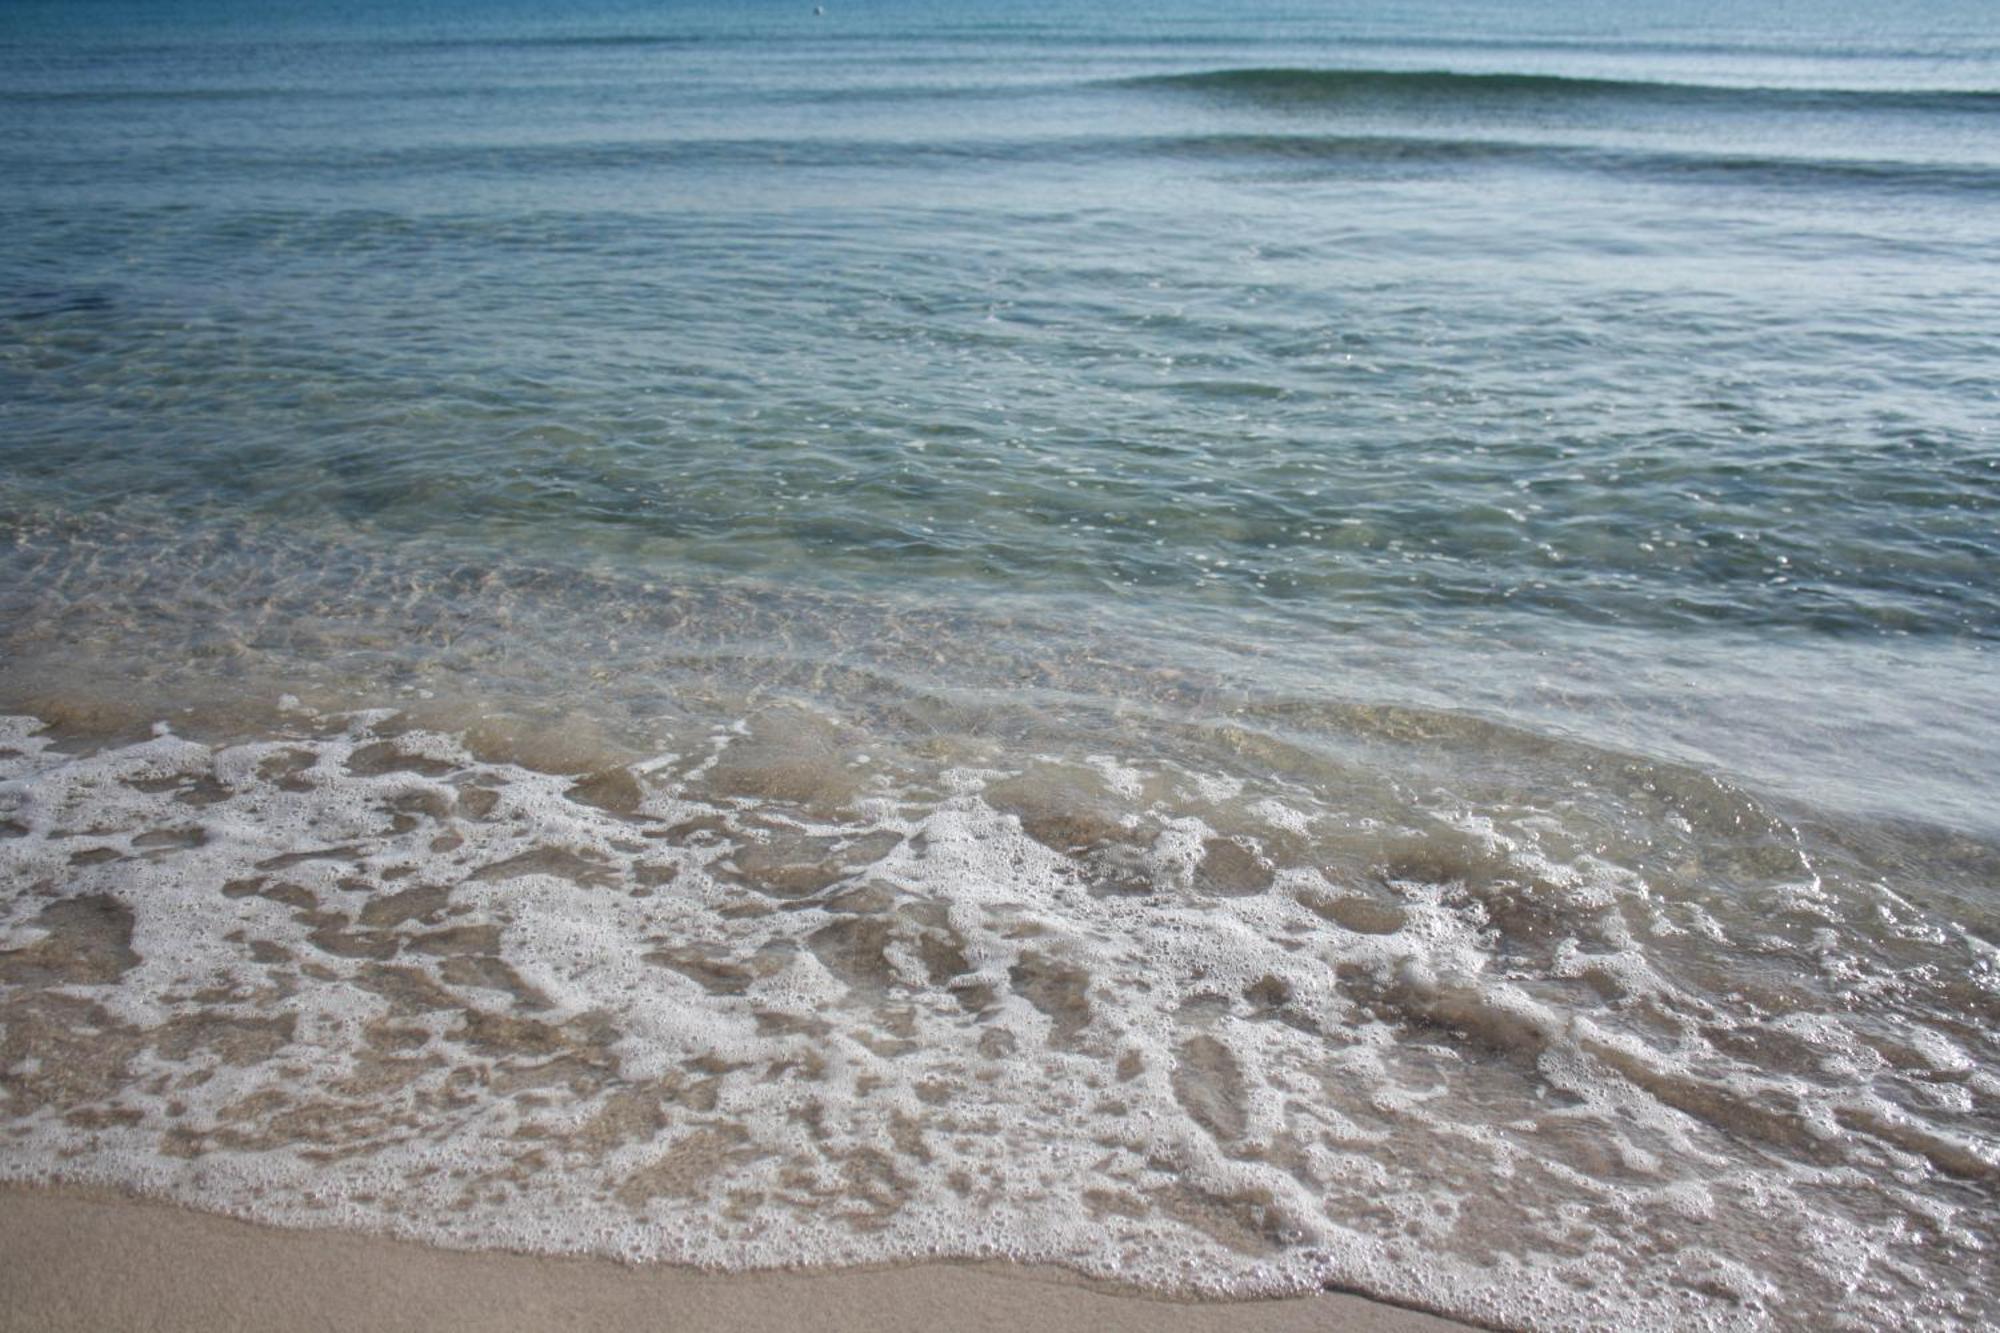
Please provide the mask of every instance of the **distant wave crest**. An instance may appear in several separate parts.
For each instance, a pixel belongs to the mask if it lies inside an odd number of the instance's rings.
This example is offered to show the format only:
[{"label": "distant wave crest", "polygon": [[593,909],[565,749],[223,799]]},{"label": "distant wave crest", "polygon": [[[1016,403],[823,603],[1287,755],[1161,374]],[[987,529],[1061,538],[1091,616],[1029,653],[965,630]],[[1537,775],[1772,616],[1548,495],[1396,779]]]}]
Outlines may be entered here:
[{"label": "distant wave crest", "polygon": [[1709,104],[1739,102],[1746,104],[1952,111],[1989,111],[2000,107],[2000,90],[1847,89],[1712,85],[1588,78],[1522,73],[1468,73],[1439,70],[1280,68],[1238,68],[1132,78],[1120,81],[1126,87],[1181,91],[1274,103],[1308,104],[1363,100],[1490,101],[1552,101],[1600,99]]}]

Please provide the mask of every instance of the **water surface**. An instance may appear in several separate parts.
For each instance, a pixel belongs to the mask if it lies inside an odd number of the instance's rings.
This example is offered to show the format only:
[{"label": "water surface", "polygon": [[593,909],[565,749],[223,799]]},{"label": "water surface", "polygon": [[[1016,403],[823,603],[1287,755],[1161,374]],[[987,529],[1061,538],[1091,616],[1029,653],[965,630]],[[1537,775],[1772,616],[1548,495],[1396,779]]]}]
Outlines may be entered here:
[{"label": "water surface", "polygon": [[1183,1293],[1251,1295],[1333,1284],[1507,1326],[1971,1326],[1992,1318],[1995,1053],[2000,458],[1991,368],[2000,321],[2000,30],[1982,6],[1412,6],[909,4],[251,6],[12,5],[0,20],[0,704],[18,716],[0,754],[0,1172],[87,1175],[285,1223],[339,1221],[446,1241],[750,1265],[1008,1254]]}]

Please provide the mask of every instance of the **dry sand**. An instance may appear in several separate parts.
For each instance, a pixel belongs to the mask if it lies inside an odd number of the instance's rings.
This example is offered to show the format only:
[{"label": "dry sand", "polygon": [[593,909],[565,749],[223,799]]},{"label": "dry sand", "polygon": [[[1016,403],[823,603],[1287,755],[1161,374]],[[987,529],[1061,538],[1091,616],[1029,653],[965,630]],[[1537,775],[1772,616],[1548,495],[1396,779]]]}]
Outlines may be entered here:
[{"label": "dry sand", "polygon": [[1110,1293],[1049,1270],[943,1264],[814,1274],[711,1275],[667,1267],[630,1267],[607,1261],[445,1251],[406,1242],[345,1233],[285,1231],[100,1192],[0,1186],[0,1330],[157,1330],[161,1333],[337,1329],[545,1333],[552,1330],[806,1330],[943,1333],[1089,1329],[1092,1333],[1337,1333],[1444,1333],[1464,1326],[1348,1295],[1223,1304],[1185,1304]]}]

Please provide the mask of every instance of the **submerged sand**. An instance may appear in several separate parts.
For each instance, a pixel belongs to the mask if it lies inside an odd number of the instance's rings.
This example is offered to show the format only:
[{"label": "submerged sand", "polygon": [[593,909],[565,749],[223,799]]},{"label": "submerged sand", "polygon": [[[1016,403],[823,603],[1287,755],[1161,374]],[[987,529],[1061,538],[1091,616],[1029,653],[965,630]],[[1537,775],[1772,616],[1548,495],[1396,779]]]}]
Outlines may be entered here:
[{"label": "submerged sand", "polygon": [[1051,1269],[949,1264],[813,1273],[711,1274],[680,1268],[490,1252],[457,1252],[360,1234],[275,1229],[149,1201],[77,1189],[0,1187],[0,1330],[190,1330],[418,1329],[482,1331],[691,1329],[706,1333],[783,1328],[880,1333],[908,1330],[996,1331],[1089,1329],[1094,1333],[1273,1333],[1294,1330],[1412,1333],[1464,1326],[1346,1294],[1232,1303],[1188,1304],[1108,1291]]}]

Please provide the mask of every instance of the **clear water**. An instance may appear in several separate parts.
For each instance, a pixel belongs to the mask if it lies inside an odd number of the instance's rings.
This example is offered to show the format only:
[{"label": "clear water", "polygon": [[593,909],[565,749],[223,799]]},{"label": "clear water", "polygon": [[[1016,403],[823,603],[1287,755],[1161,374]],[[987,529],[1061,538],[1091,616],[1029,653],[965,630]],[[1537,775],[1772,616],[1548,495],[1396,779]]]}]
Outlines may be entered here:
[{"label": "clear water", "polygon": [[[263,1217],[735,1266],[1004,1253],[1206,1295],[1338,1285],[1502,1324],[1971,1325],[1992,1318],[1999,735],[2000,28],[1987,6],[1352,5],[470,4],[9,5],[0,22],[0,698],[18,722],[1,793],[0,1171],[96,1175]],[[85,1079],[64,1034],[87,1019],[119,1056]]]}]

